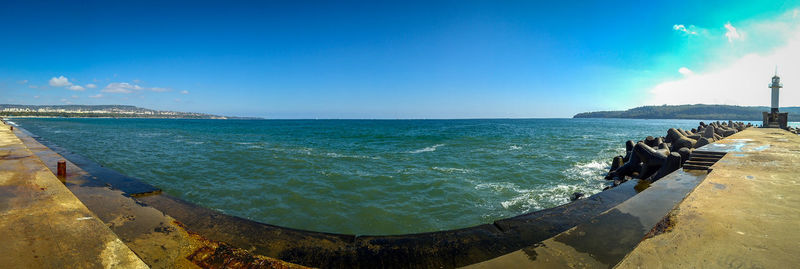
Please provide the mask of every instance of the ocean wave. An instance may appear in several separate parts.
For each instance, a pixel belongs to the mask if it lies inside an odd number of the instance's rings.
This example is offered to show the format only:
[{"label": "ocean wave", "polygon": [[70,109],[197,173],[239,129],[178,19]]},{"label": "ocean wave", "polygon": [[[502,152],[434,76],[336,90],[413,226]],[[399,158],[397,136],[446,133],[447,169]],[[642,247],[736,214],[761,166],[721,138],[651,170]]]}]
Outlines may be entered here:
[{"label": "ocean wave", "polygon": [[503,208],[514,211],[519,214],[529,212],[533,210],[538,210],[563,204],[568,203],[570,195],[575,192],[580,192],[589,195],[596,193],[599,186],[591,185],[593,184],[581,185],[583,184],[573,185],[559,184],[549,188],[535,189],[517,189],[519,194],[507,200],[500,203]]},{"label": "ocean wave", "polygon": [[430,152],[434,151],[438,148],[442,146],[444,146],[444,144],[438,144],[428,147],[411,151],[410,151],[407,153],[416,154],[426,152]]},{"label": "ocean wave", "polygon": [[511,145],[509,148],[509,150],[518,150],[522,149],[522,147],[515,145]]},{"label": "ocean wave", "polygon": [[564,172],[569,176],[569,174],[575,175],[579,175],[583,177],[600,176],[606,173],[610,167],[609,162],[597,160],[582,163],[578,162]]},{"label": "ocean wave", "polygon": [[463,173],[463,174],[475,172],[471,169],[459,168],[443,167],[439,167],[433,166],[435,167],[431,167],[431,169],[442,172],[449,173]]},{"label": "ocean wave", "polygon": [[493,182],[489,183],[482,183],[475,185],[474,189],[479,190],[489,189],[496,192],[511,191],[519,193],[520,192],[526,191],[528,190],[523,190],[519,188],[516,184],[509,182]]},{"label": "ocean wave", "polygon": [[204,144],[206,142],[198,141],[186,141],[184,142],[188,144],[197,145]]},{"label": "ocean wave", "polygon": [[137,133],[136,135],[139,137],[146,138],[150,138],[159,136],[166,135],[166,133],[155,132],[153,133]]},{"label": "ocean wave", "polygon": [[348,155],[336,153],[327,153],[324,155],[333,158],[344,158],[363,159],[376,159],[374,160],[381,159],[378,157],[369,156],[359,155]]}]

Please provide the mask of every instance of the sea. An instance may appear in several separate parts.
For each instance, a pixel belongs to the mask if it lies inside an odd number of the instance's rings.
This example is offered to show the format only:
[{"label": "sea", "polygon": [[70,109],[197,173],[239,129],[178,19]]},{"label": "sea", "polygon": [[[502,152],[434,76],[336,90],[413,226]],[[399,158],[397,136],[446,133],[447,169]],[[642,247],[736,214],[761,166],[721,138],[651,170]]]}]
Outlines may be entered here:
[{"label": "sea", "polygon": [[625,140],[640,140],[648,136],[663,136],[669,128],[695,128],[700,120],[574,119],[480,119],[458,120],[222,120],[166,119],[54,118],[13,118],[13,122],[42,138],[109,168],[151,184],[169,194],[211,209],[260,222],[303,230],[362,235],[379,235],[429,232],[468,227],[568,203],[572,194],[578,191],[588,196],[599,192],[611,183],[603,179],[614,156],[624,154]]}]

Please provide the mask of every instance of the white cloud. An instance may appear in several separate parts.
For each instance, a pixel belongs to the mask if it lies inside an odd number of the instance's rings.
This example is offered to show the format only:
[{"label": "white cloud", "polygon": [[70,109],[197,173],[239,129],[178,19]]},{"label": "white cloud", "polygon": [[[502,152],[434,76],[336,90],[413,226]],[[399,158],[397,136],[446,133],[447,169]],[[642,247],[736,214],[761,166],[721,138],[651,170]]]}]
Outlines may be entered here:
[{"label": "white cloud", "polygon": [[49,80],[49,85],[55,87],[62,87],[71,86],[72,84],[67,78],[63,76],[58,76],[60,77],[54,77]]},{"label": "white cloud", "polygon": [[106,86],[101,92],[114,93],[132,93],[135,89],[136,91],[144,89],[141,86],[124,82],[120,83],[111,83]]},{"label": "white cloud", "polygon": [[28,88],[35,89],[37,89],[39,87],[35,85],[29,85]]},{"label": "white cloud", "polygon": [[72,95],[71,97],[72,99],[76,99],[80,97],[76,95]]},{"label": "white cloud", "polygon": [[86,88],[93,89],[97,87],[95,84],[90,83],[85,85]]},{"label": "white cloud", "polygon": [[770,92],[767,86],[777,64],[779,75],[784,74],[782,81],[786,87],[780,91],[781,106],[800,106],[800,76],[795,75],[800,73],[800,49],[800,27],[796,27],[790,32],[785,33],[788,37],[785,43],[769,52],[761,54],[753,53],[747,54],[729,63],[717,66],[678,80],[664,82],[657,85],[651,89],[651,99],[646,103],[651,105],[672,104],[721,104],[755,106],[768,106],[770,102]]},{"label": "white cloud", "polygon": [[88,97],[90,98],[101,98],[104,96],[101,94],[95,94],[97,95],[92,95]]},{"label": "white cloud", "polygon": [[41,98],[39,97],[41,96],[37,95],[33,97],[36,99]]},{"label": "white cloud", "polygon": [[741,39],[742,37],[735,27],[731,25],[730,21],[723,26],[727,29],[727,32],[725,34],[728,40],[728,42],[733,42],[733,40]]},{"label": "white cloud", "polygon": [[697,35],[697,32],[693,30],[690,30],[689,28],[694,28],[694,26],[690,25],[688,29],[686,26],[681,24],[675,24],[674,26],[673,24],[673,29],[677,31],[683,32],[690,35]]},{"label": "white cloud", "polygon": [[694,74],[695,73],[691,70],[685,67],[680,67],[682,68],[679,68],[678,72],[684,76],[689,76]]},{"label": "white cloud", "polygon": [[19,84],[24,84],[28,83],[28,80],[21,80],[16,82]]},{"label": "white cloud", "polygon": [[59,100],[62,101],[60,102],[67,104],[71,104],[73,103],[68,100],[64,98],[63,98]]},{"label": "white cloud", "polygon": [[181,94],[189,94],[189,91],[185,90],[180,91]]},{"label": "white cloud", "polygon": [[170,90],[166,88],[153,87],[155,88],[150,88],[151,91],[156,92],[166,92]]},{"label": "white cloud", "polygon": [[67,89],[75,91],[84,91],[85,89],[84,87],[77,85],[74,85],[67,87]]}]

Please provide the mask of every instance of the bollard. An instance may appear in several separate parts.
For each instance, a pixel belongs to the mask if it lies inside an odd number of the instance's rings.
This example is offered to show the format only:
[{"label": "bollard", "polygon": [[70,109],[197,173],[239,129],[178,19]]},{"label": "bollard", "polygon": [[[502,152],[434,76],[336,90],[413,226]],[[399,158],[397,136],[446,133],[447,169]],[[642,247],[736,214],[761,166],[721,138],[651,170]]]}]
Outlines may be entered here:
[{"label": "bollard", "polygon": [[60,160],[59,162],[58,160],[57,172],[57,176],[63,180],[61,181],[64,181],[66,176],[66,163],[64,160]]},{"label": "bollard", "polygon": [[14,127],[12,126],[10,126],[10,130],[13,131],[14,129]]}]

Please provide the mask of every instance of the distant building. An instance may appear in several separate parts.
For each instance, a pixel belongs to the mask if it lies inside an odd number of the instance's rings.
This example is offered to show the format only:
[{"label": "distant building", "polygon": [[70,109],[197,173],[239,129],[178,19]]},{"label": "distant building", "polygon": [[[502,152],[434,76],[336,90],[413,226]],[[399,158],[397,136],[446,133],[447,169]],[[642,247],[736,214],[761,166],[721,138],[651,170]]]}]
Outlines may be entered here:
[{"label": "distant building", "polygon": [[767,128],[778,128],[787,129],[788,113],[779,113],[779,91],[782,86],[780,82],[780,78],[777,74],[777,68],[776,72],[772,79],[771,84],[767,85],[771,90],[771,108],[770,112],[763,112],[763,122],[762,127]]}]

